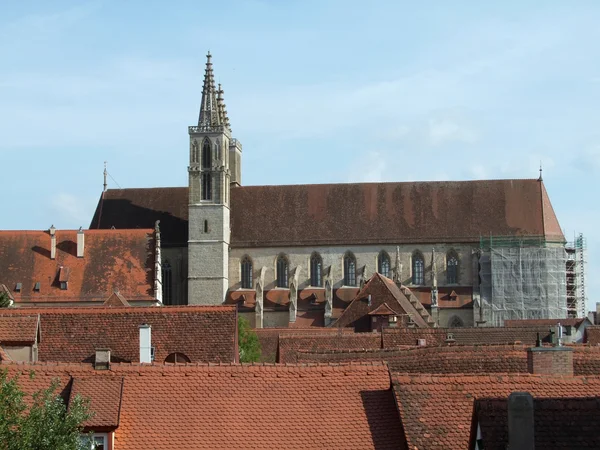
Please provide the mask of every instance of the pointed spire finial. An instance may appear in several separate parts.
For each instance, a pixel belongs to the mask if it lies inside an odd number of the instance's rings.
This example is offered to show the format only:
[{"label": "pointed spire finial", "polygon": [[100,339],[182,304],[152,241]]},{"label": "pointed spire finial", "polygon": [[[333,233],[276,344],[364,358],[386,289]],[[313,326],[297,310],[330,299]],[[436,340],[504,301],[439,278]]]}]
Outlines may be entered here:
[{"label": "pointed spire finial", "polygon": [[211,59],[212,56],[209,50],[206,56],[207,57],[200,110],[198,126],[206,129],[207,131],[222,125],[222,123],[219,112],[219,107],[217,97],[217,93],[215,89],[215,85]]},{"label": "pointed spire finial", "polygon": [[104,165],[104,169],[103,173],[104,179],[103,188],[103,192],[106,192],[107,188],[107,163],[105,160]]},{"label": "pointed spire finial", "polygon": [[543,181],[542,170],[542,163],[540,160],[539,175],[538,181]]}]

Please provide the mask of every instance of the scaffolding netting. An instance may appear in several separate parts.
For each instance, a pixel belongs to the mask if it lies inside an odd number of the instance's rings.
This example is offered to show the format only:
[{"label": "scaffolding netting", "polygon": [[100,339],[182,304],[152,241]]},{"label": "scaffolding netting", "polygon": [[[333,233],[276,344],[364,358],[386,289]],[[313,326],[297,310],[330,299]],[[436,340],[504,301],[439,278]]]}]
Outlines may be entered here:
[{"label": "scaffolding netting", "polygon": [[504,320],[567,318],[566,289],[566,252],[564,246],[513,246],[515,247],[489,247],[480,251],[480,283],[482,304],[487,324],[493,326],[503,326]]}]

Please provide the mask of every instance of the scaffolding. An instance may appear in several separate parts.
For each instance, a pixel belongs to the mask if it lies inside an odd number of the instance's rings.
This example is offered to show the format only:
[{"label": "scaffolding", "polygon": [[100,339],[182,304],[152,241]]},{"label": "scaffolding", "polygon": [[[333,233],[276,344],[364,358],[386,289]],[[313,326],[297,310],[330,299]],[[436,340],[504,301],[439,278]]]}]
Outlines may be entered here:
[{"label": "scaffolding", "polygon": [[567,280],[566,284],[567,306],[567,312],[569,317],[586,317],[586,299],[585,278],[586,252],[586,241],[582,233],[574,235],[574,240],[566,245],[567,258],[566,267],[566,274]]},{"label": "scaffolding", "polygon": [[505,237],[488,237],[480,239],[479,264],[480,288],[481,302],[486,323],[492,326],[502,326],[505,320],[563,318],[567,317],[567,294],[566,290],[567,280],[566,272],[567,262],[567,255],[564,244],[547,242],[543,237],[525,237],[521,238]]}]

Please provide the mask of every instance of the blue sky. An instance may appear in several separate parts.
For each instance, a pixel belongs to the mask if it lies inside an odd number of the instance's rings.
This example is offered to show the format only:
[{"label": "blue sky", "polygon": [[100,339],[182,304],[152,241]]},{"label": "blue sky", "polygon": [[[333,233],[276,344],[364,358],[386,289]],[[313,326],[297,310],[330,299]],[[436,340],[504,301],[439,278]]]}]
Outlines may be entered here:
[{"label": "blue sky", "polygon": [[600,238],[596,180],[600,173],[600,26],[600,3],[593,1],[564,2],[388,1],[161,1],[6,1],[0,4],[0,147],[2,174],[0,229],[78,228],[88,226],[102,188],[103,161],[120,187],[182,186],[187,185],[188,127],[197,120],[206,51],[212,51],[216,78],[222,83],[234,134],[243,144],[243,184],[279,184],[362,181],[453,180],[492,178],[537,178],[540,160],[544,168],[544,180],[567,238],[582,231],[588,240],[588,302],[591,307],[600,288]]}]

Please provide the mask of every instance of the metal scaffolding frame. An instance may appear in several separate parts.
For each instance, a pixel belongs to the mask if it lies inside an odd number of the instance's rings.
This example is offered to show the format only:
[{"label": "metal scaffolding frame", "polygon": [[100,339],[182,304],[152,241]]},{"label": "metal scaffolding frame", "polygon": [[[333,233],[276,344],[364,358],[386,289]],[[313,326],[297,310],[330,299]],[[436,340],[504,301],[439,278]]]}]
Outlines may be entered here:
[{"label": "metal scaffolding frame", "polygon": [[587,260],[586,255],[586,240],[582,233],[575,234],[573,242],[568,242],[566,246],[567,258],[566,268],[567,284],[567,311],[569,317],[586,317],[586,307],[585,268]]}]

